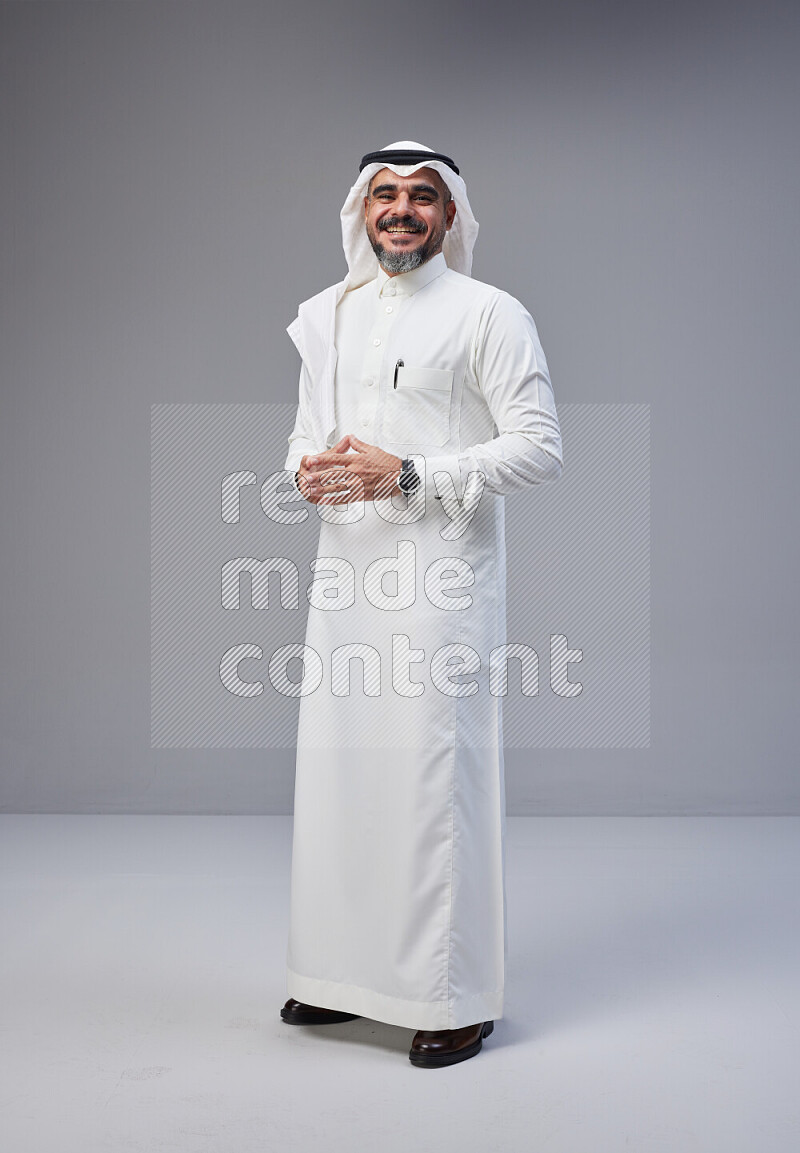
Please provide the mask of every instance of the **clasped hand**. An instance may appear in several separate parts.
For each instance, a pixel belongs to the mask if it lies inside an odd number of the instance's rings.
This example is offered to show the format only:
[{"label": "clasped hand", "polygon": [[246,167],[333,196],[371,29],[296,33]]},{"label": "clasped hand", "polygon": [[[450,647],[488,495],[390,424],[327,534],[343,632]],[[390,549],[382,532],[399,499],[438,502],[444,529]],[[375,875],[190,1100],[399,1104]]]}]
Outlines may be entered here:
[{"label": "clasped hand", "polygon": [[400,491],[397,482],[402,463],[400,458],[384,451],[377,446],[368,444],[351,434],[346,434],[338,443],[325,452],[303,456],[298,473],[298,485],[305,499],[314,504],[346,504],[354,501],[384,499]]}]

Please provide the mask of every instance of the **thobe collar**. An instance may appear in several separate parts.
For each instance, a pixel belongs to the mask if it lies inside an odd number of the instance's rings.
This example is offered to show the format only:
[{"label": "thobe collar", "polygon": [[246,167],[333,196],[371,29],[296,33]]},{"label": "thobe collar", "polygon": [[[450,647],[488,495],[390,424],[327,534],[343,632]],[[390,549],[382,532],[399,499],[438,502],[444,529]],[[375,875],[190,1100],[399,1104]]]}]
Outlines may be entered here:
[{"label": "thobe collar", "polygon": [[378,296],[382,297],[398,295],[412,295],[447,271],[448,267],[443,253],[439,252],[423,264],[408,272],[390,277],[380,265],[375,283]]}]

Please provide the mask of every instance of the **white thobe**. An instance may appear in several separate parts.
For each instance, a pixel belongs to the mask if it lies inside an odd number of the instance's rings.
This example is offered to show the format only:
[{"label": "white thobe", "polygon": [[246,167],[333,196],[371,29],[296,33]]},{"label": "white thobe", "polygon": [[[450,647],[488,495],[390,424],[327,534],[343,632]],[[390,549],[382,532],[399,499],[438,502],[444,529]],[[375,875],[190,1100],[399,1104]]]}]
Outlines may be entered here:
[{"label": "white thobe", "polygon": [[[415,495],[324,509],[305,644],[317,654],[322,679],[301,701],[298,732],[287,978],[288,994],[298,1000],[417,1029],[452,1029],[502,1016],[507,939],[504,867],[505,821],[501,701],[490,664],[506,641],[503,495],[555,479],[561,472],[561,439],[552,388],[533,319],[510,295],[448,269],[441,253],[411,273],[376,279],[343,295],[335,314],[334,428],[327,444],[349,432],[402,458],[412,454],[425,481]],[[304,361],[299,408],[285,468],[295,472],[303,455],[325,450],[313,415],[322,384]],[[458,522],[457,496],[472,512]]]}]

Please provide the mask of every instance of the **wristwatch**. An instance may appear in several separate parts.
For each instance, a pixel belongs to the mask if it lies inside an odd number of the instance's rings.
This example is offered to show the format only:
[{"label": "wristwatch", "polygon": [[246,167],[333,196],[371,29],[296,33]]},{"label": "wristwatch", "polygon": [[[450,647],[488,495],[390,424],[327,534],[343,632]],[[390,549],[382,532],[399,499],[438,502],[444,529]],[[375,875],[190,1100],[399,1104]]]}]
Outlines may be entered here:
[{"label": "wristwatch", "polygon": [[410,458],[402,459],[401,468],[397,483],[402,492],[409,494],[416,490],[422,481],[416,470],[414,463]]}]

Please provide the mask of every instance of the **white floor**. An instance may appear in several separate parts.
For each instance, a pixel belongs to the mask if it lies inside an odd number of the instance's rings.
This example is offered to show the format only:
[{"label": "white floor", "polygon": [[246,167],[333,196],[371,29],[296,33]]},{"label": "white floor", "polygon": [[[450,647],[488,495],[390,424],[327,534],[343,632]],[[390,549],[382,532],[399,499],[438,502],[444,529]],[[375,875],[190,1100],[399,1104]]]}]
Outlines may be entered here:
[{"label": "white floor", "polygon": [[413,1031],[364,1020],[321,1028],[285,1026],[277,1014],[283,1003],[291,817],[7,816],[0,818],[2,889],[0,1144],[11,1153],[331,1151],[335,1153],[500,1150],[551,1153],[789,1153],[800,1146],[798,1027],[800,1023],[800,818],[511,818],[508,823],[509,964],[506,1013],[476,1059],[443,1070],[416,1070],[406,1058]]}]

